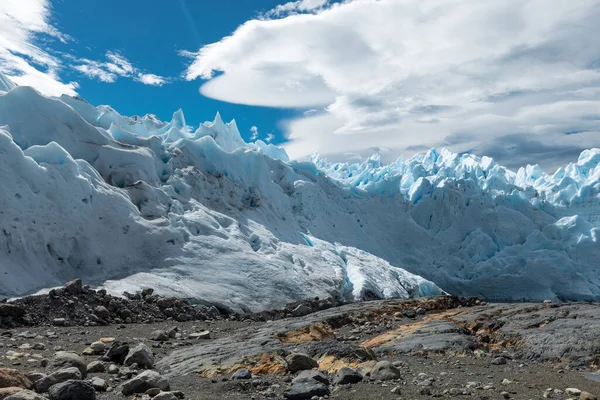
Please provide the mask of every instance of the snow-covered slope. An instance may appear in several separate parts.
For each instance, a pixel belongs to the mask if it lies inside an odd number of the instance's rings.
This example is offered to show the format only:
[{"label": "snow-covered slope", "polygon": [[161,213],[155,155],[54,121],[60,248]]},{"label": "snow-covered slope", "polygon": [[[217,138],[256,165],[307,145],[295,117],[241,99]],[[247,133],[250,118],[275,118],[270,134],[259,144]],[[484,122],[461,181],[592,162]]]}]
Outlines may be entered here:
[{"label": "snow-covered slope", "polygon": [[148,285],[167,293],[224,303],[236,309],[261,309],[308,297],[339,297],[349,300],[380,297],[401,297],[441,293],[438,286],[449,292],[498,299],[600,299],[600,274],[595,265],[600,253],[597,237],[600,150],[585,151],[577,162],[549,176],[535,166],[512,172],[488,159],[436,150],[385,166],[375,157],[362,164],[332,164],[317,158],[304,162],[290,161],[282,148],[261,142],[244,143],[234,122],[224,123],[220,116],[192,131],[187,125],[180,109],[167,124],[154,116],[124,117],[108,106],[93,107],[77,97],[46,98],[28,87],[12,87],[9,81],[0,95],[0,168],[0,295],[17,295],[58,284],[78,275],[118,292]]}]

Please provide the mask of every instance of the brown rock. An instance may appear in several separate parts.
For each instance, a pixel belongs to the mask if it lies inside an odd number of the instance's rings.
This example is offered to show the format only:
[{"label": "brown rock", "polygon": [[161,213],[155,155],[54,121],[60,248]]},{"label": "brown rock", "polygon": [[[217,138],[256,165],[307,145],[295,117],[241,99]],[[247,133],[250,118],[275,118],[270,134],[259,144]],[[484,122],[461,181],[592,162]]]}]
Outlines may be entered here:
[{"label": "brown rock", "polygon": [[24,389],[20,387],[8,387],[6,388],[0,388],[0,400],[4,400],[7,397],[20,392]]},{"label": "brown rock", "polygon": [[17,387],[28,389],[31,389],[33,386],[32,382],[23,374],[17,370],[6,368],[0,368],[0,388]]},{"label": "brown rock", "polygon": [[588,392],[582,391],[580,395],[580,400],[597,400],[597,396],[592,394]]}]

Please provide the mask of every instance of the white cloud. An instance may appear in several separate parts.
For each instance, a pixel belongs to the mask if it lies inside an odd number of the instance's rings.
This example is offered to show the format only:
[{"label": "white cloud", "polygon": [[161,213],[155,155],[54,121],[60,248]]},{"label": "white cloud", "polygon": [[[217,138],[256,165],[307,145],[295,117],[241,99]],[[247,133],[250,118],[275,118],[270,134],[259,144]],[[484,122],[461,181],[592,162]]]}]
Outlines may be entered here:
[{"label": "white cloud", "polygon": [[161,86],[164,84],[169,82],[168,78],[163,77],[153,74],[139,73],[135,79],[137,81],[147,85],[157,86]]},{"label": "white cloud", "polygon": [[303,12],[314,12],[323,9],[329,2],[329,0],[298,0],[279,5],[265,13],[264,17],[279,17],[288,14]]},{"label": "white cloud", "polygon": [[271,143],[274,139],[275,137],[273,133],[268,133],[266,139],[265,137],[265,141],[268,143]]},{"label": "white cloud", "polygon": [[252,133],[250,140],[255,141],[258,137],[259,136],[258,129],[256,126],[252,126],[250,129],[250,130]]},{"label": "white cloud", "polygon": [[171,82],[169,78],[164,77],[153,74],[143,72],[126,59],[123,55],[115,52],[108,51],[106,54],[107,61],[100,62],[87,59],[79,59],[69,56],[77,64],[72,67],[91,79],[97,79],[103,82],[110,83],[114,82],[120,77],[133,79],[138,82],[148,85],[157,86],[161,86],[166,83]]},{"label": "white cloud", "polygon": [[[547,167],[585,147],[599,146],[600,96],[600,49],[596,39],[600,34],[600,0],[553,0],[550,7],[547,0],[447,0],[355,0],[314,8],[312,12],[295,14],[301,2],[292,2],[287,11],[281,8],[284,18],[247,21],[230,36],[200,49],[186,72],[186,79],[209,79],[201,88],[202,94],[219,100],[252,105],[326,109],[288,122],[286,148],[292,157],[303,158],[314,152],[341,158],[347,153],[365,155],[381,149],[389,149],[382,157],[388,160],[433,146],[444,146],[456,151],[488,152],[509,164],[544,161]],[[539,145],[540,152],[530,151],[533,145]]]},{"label": "white cloud", "polygon": [[4,73],[17,84],[31,86],[47,95],[76,94],[77,82],[65,83],[61,82],[58,76],[61,65],[60,60],[36,44],[36,36],[43,36],[57,39],[64,42],[68,40],[68,36],[61,33],[49,22],[51,16],[50,7],[48,0],[1,0],[0,5],[0,72]]}]

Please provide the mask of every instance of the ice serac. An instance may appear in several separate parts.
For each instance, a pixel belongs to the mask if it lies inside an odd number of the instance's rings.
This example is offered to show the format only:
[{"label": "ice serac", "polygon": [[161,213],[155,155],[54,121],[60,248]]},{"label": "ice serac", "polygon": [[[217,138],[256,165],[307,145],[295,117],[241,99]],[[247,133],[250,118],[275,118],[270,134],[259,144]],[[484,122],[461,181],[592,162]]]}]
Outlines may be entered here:
[{"label": "ice serac", "polygon": [[600,272],[595,265],[600,256],[598,240],[599,213],[600,149],[585,150],[577,161],[550,175],[534,165],[512,172],[488,158],[436,149],[385,165],[376,155],[359,164],[331,163],[317,156],[308,161],[290,161],[282,148],[261,141],[245,143],[234,120],[225,124],[220,115],[194,129],[187,125],[181,109],[166,123],[152,115],[127,117],[108,106],[95,107],[75,97],[48,98],[27,87],[9,87],[0,97],[0,277],[0,295],[21,295],[80,276],[118,293],[149,285],[164,293],[220,303],[231,308],[257,310],[315,296],[350,300],[420,296],[448,292],[494,299],[533,299],[600,300]]}]

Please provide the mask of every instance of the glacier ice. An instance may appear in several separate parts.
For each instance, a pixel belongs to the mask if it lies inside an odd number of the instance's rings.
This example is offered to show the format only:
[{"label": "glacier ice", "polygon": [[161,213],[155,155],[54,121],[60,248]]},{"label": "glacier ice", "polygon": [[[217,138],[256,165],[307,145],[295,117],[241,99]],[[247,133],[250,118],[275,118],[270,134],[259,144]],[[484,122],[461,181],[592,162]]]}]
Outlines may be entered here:
[{"label": "glacier ice", "polygon": [[247,144],[241,137],[234,121],[225,124],[219,115],[195,129],[187,126],[181,109],[175,112],[171,121],[163,122],[153,115],[126,117],[107,106],[95,107],[76,97],[47,98],[28,87],[16,87],[0,76],[0,277],[0,295],[15,296],[57,285],[73,277],[83,277],[114,292],[133,291],[142,286],[152,286],[164,293],[216,302],[232,308],[256,310],[314,296],[341,298],[347,300],[417,296],[446,292],[495,299],[533,299],[600,300],[600,278],[596,263],[598,256],[600,149],[585,150],[577,161],[549,175],[535,165],[512,172],[488,158],[434,149],[384,166],[376,155],[359,164],[331,163],[317,156],[307,161],[291,161],[282,148],[259,141]]}]

